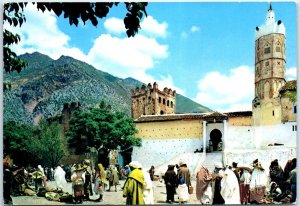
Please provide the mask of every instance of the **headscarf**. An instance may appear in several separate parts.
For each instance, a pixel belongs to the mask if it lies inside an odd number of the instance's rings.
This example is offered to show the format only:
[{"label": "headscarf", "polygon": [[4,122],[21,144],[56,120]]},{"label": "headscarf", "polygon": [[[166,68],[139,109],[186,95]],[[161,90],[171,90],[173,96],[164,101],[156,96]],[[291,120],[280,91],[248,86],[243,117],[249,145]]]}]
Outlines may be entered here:
[{"label": "headscarf", "polygon": [[106,174],[103,166],[100,162],[98,165],[98,167],[100,171],[101,180],[104,182],[106,181]]},{"label": "headscarf", "polygon": [[139,169],[135,169],[133,170],[132,170],[128,176],[128,178],[132,178],[141,183],[142,184],[144,184],[144,180],[145,182],[143,172]]}]

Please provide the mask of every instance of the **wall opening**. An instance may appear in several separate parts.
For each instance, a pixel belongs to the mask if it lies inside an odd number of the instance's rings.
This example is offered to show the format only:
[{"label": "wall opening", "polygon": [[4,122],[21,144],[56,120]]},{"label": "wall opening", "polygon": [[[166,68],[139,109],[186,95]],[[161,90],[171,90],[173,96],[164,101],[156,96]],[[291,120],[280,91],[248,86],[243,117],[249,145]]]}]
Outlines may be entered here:
[{"label": "wall opening", "polygon": [[210,139],[212,146],[213,151],[221,151],[222,149],[222,134],[220,130],[218,129],[213,129],[210,133]]}]

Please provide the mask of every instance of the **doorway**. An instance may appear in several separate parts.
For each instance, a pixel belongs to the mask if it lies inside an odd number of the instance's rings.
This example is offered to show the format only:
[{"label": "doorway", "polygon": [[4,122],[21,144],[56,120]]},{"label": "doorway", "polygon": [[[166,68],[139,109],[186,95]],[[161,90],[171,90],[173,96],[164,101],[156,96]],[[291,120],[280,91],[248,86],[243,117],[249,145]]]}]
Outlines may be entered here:
[{"label": "doorway", "polygon": [[214,151],[218,151],[222,150],[222,146],[221,148],[220,146],[222,142],[222,134],[220,130],[218,129],[213,129],[210,133],[210,140],[212,143],[213,152]]}]

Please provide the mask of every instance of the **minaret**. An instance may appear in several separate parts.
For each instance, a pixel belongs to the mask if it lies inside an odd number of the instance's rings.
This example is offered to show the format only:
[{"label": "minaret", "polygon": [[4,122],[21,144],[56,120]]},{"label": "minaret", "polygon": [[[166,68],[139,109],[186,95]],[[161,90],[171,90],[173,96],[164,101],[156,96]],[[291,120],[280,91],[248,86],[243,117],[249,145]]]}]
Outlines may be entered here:
[{"label": "minaret", "polygon": [[285,83],[285,68],[286,64],[285,49],[285,28],[281,20],[275,22],[275,14],[270,3],[270,7],[267,12],[265,23],[259,27],[256,27],[255,38],[255,97],[253,101],[253,115],[254,125],[269,125],[281,123],[281,110],[279,94],[279,90]]}]

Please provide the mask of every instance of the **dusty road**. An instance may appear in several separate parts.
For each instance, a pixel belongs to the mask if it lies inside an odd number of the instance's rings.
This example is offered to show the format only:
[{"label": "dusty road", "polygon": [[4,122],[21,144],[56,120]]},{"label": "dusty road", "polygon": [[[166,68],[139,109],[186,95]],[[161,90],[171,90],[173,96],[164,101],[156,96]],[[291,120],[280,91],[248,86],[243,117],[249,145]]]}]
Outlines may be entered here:
[{"label": "dusty road", "polygon": [[[126,199],[122,197],[122,192],[121,188],[124,184],[124,180],[121,180],[120,183],[117,188],[117,192],[114,192],[114,190],[110,192],[106,192],[105,191],[104,196],[102,203],[95,200],[99,197],[96,195],[91,196],[92,201],[84,201],[83,204],[86,205],[125,205]],[[54,201],[50,201],[43,197],[31,196],[19,196],[15,197],[12,197],[13,201],[13,205],[73,205],[71,204],[67,204],[63,202]],[[164,201],[166,201],[166,190],[164,184],[163,184],[158,181],[153,181],[154,196],[154,200],[155,204],[168,204]],[[198,202],[195,195],[195,181],[192,181],[192,185],[194,186],[194,194],[191,194],[189,204],[197,204]],[[66,192],[67,192],[71,193],[72,191],[71,183],[68,183],[66,190]],[[179,198],[175,194],[175,204],[179,204],[176,200]],[[52,185],[56,184],[52,181],[48,181],[47,183]]]}]

